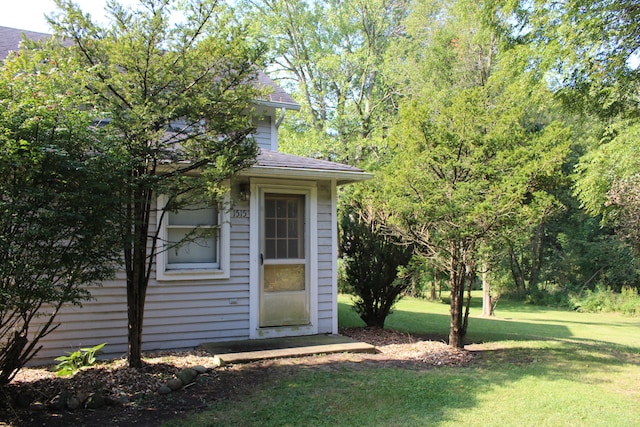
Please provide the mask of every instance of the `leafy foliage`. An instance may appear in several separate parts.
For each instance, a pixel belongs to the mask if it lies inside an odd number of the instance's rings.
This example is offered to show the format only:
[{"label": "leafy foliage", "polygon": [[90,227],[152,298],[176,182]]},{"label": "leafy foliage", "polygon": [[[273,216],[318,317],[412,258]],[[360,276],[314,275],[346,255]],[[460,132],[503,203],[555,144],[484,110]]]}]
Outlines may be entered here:
[{"label": "leafy foliage", "polygon": [[59,362],[56,366],[55,370],[59,376],[68,376],[73,374],[81,368],[91,366],[97,361],[96,356],[107,343],[103,343],[93,347],[85,348],[81,348],[77,351],[68,353],[67,356],[58,356],[55,360]]},{"label": "leafy foliage", "polygon": [[[195,1],[144,0],[134,10],[110,1],[107,10],[110,20],[104,27],[94,23],[70,0],[55,0],[60,10],[49,19],[56,34],[71,42],[65,56],[77,62],[79,69],[84,70],[86,96],[91,98],[89,105],[107,121],[105,140],[111,153],[118,158],[116,182],[122,207],[113,216],[122,235],[124,264],[127,280],[129,348],[128,354],[130,366],[141,367],[142,328],[146,293],[158,244],[159,231],[151,223],[156,197],[161,194],[167,195],[169,209],[178,209],[180,203],[190,203],[186,194],[208,194],[212,202],[218,201],[225,190],[224,181],[253,162],[256,154],[256,143],[249,136],[254,130],[252,119],[252,102],[263,94],[254,84],[263,46],[248,36],[244,28],[235,24],[229,10],[215,0]],[[171,23],[171,13],[182,13],[181,23]],[[164,211],[159,211],[156,218],[163,218]]]},{"label": "leafy foliage", "polygon": [[60,307],[65,304],[78,304],[90,297],[86,286],[110,277],[120,258],[115,248],[120,241],[116,226],[105,212],[115,212],[119,206],[108,180],[113,160],[101,142],[101,130],[92,126],[93,113],[80,109],[83,97],[76,97],[79,81],[74,62],[54,62],[60,49],[50,42],[42,47],[23,50],[6,60],[0,71],[0,243],[0,384],[6,384],[39,350],[38,341],[58,326],[53,322]]},{"label": "leafy foliage", "polygon": [[402,36],[404,18],[409,4],[408,0],[357,0],[316,2],[304,0],[244,0],[244,5],[253,31],[261,36],[271,34],[269,48],[273,61],[272,67],[285,88],[289,88],[302,105],[302,109],[281,127],[281,148],[287,152],[355,164],[381,156],[384,151],[384,136],[392,121],[400,93],[392,84],[392,71],[387,65],[387,52],[392,41]]},{"label": "leafy foliage", "polygon": [[615,292],[608,288],[599,287],[594,290],[588,290],[571,298],[571,302],[574,309],[583,312],[618,312],[626,315],[635,316],[640,316],[640,296],[636,288],[626,287],[619,292]]},{"label": "leafy foliage", "polygon": [[404,244],[398,237],[385,233],[383,219],[375,217],[376,212],[352,202],[349,206],[343,208],[340,225],[340,252],[346,273],[347,290],[358,298],[354,301],[354,309],[368,326],[383,328],[386,317],[390,314],[395,303],[401,298],[402,294],[410,285],[407,274],[399,274],[401,269],[410,263],[413,253],[413,247]]},{"label": "leafy foliage", "polygon": [[[501,44],[500,35],[494,28],[484,23],[484,17],[492,13],[491,9],[468,2],[458,2],[446,8],[430,24],[415,27],[417,48],[408,51],[421,56],[406,59],[406,73],[417,82],[406,102],[401,104],[399,124],[390,135],[395,149],[394,157],[384,172],[388,187],[385,206],[393,219],[397,233],[439,264],[440,269],[449,273],[451,294],[451,346],[461,346],[466,331],[469,306],[469,292],[474,281],[482,245],[503,240],[505,236],[531,226],[554,210],[558,202],[545,189],[545,183],[558,173],[568,150],[569,132],[560,121],[554,120],[543,104],[549,93],[537,76],[518,67],[526,61],[526,49],[508,49]],[[429,46],[428,53],[423,54],[424,46]]]}]

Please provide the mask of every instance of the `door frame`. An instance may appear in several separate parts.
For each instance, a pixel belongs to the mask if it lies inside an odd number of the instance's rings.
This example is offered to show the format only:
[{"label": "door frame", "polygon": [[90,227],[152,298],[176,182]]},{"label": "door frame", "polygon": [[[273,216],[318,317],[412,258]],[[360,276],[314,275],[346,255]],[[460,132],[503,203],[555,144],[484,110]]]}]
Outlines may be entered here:
[{"label": "door frame", "polygon": [[[317,184],[313,181],[285,181],[274,179],[258,179],[252,178],[250,184],[250,232],[249,241],[250,258],[249,333],[249,339],[256,339],[291,336],[312,335],[318,333],[318,298],[317,294],[318,284],[318,264],[317,253],[318,245],[317,222]],[[310,321],[309,325],[296,326],[264,327],[259,327],[260,293],[260,271],[261,233],[263,210],[263,197],[265,193],[292,194],[298,194],[305,195],[305,252],[307,256],[309,313]]]}]

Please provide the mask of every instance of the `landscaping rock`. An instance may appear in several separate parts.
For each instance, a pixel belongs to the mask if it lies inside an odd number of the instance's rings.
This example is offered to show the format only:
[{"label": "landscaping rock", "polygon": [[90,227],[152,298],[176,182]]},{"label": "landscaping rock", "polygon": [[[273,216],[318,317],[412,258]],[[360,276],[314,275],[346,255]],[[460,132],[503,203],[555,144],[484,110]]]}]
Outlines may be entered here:
[{"label": "landscaping rock", "polygon": [[173,378],[167,382],[167,386],[173,391],[178,390],[183,387],[184,384],[183,383],[179,378]]},{"label": "landscaping rock", "polygon": [[128,396],[124,395],[120,395],[115,399],[119,404],[124,405],[125,405],[131,402]]},{"label": "landscaping rock", "polygon": [[214,356],[213,359],[213,361],[211,365],[212,369],[218,368],[218,367],[222,366],[223,362],[222,361],[218,356]]},{"label": "landscaping rock", "polygon": [[49,408],[54,411],[61,411],[66,409],[69,396],[61,394],[58,394],[50,401]]},{"label": "landscaping rock", "polygon": [[74,397],[71,397],[67,400],[66,405],[69,410],[73,411],[77,409],[81,406],[81,401],[76,396],[72,396]]},{"label": "landscaping rock", "polygon": [[88,397],[88,398],[85,403],[86,408],[89,409],[98,409],[104,407],[106,404],[105,399],[102,395],[98,394],[93,394]]},{"label": "landscaping rock", "polygon": [[32,411],[41,411],[46,409],[46,405],[45,405],[42,403],[37,401],[35,402],[34,402],[29,405],[29,409]]},{"label": "landscaping rock", "polygon": [[204,374],[208,372],[208,369],[201,365],[196,365],[195,367],[194,365],[192,369],[196,371],[199,375],[202,374]]},{"label": "landscaping rock", "polygon": [[118,406],[124,403],[128,403],[128,401],[125,396],[125,398],[127,401],[127,402],[123,402],[122,403],[121,398],[113,398],[106,396],[108,397],[104,397],[104,401],[106,406]]},{"label": "landscaping rock", "polygon": [[158,389],[158,393],[161,395],[166,395],[171,393],[172,391],[172,389],[167,385],[163,385]]},{"label": "landscaping rock", "polygon": [[189,368],[185,368],[180,371],[177,375],[177,377],[181,380],[184,385],[191,383],[195,378],[197,376],[197,372],[193,369]]}]

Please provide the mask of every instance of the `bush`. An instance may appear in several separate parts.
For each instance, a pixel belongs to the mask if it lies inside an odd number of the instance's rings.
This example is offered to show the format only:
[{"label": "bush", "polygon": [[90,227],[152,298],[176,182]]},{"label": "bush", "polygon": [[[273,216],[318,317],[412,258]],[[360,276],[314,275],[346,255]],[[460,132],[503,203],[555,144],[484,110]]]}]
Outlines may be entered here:
[{"label": "bush", "polygon": [[628,287],[623,287],[620,293],[617,293],[608,288],[597,287],[594,291],[588,290],[581,294],[573,297],[570,299],[574,309],[583,312],[616,312],[627,315],[634,316],[640,316],[640,296],[636,288]]},{"label": "bush", "polygon": [[341,287],[356,297],[354,308],[364,322],[371,327],[383,327],[386,318],[394,305],[410,285],[408,270],[399,277],[398,272],[401,267],[407,266],[412,257],[413,251],[412,247],[402,245],[400,238],[384,233],[381,221],[377,219],[373,213],[364,211],[361,207],[351,206],[342,212],[340,249],[344,268],[345,282]]}]

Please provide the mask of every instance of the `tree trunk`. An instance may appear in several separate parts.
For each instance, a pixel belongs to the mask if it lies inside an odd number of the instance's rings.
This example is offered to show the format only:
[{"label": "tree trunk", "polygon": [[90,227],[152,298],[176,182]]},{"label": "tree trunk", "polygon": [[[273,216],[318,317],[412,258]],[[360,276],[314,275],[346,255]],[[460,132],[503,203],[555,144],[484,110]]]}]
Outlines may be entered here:
[{"label": "tree trunk", "polygon": [[464,274],[460,270],[462,266],[458,256],[458,249],[456,243],[451,243],[451,249],[450,272],[450,285],[451,289],[450,294],[451,299],[450,306],[450,323],[449,346],[456,348],[462,348],[464,336],[463,320],[464,282]]},{"label": "tree trunk", "polygon": [[488,274],[486,265],[485,265],[481,274],[482,280],[483,292],[482,315],[484,317],[490,317],[494,316],[494,309],[491,294],[491,288],[490,283],[488,278]]},{"label": "tree trunk", "polygon": [[149,220],[151,208],[152,190],[139,188],[133,192],[133,203],[129,208],[131,213],[133,236],[133,241],[128,248],[129,252],[129,261],[127,265],[127,296],[128,318],[128,358],[129,366],[133,368],[142,368],[142,346],[144,311],[150,268],[150,263],[155,251],[151,250],[151,254],[147,254],[147,248],[149,232]]}]

